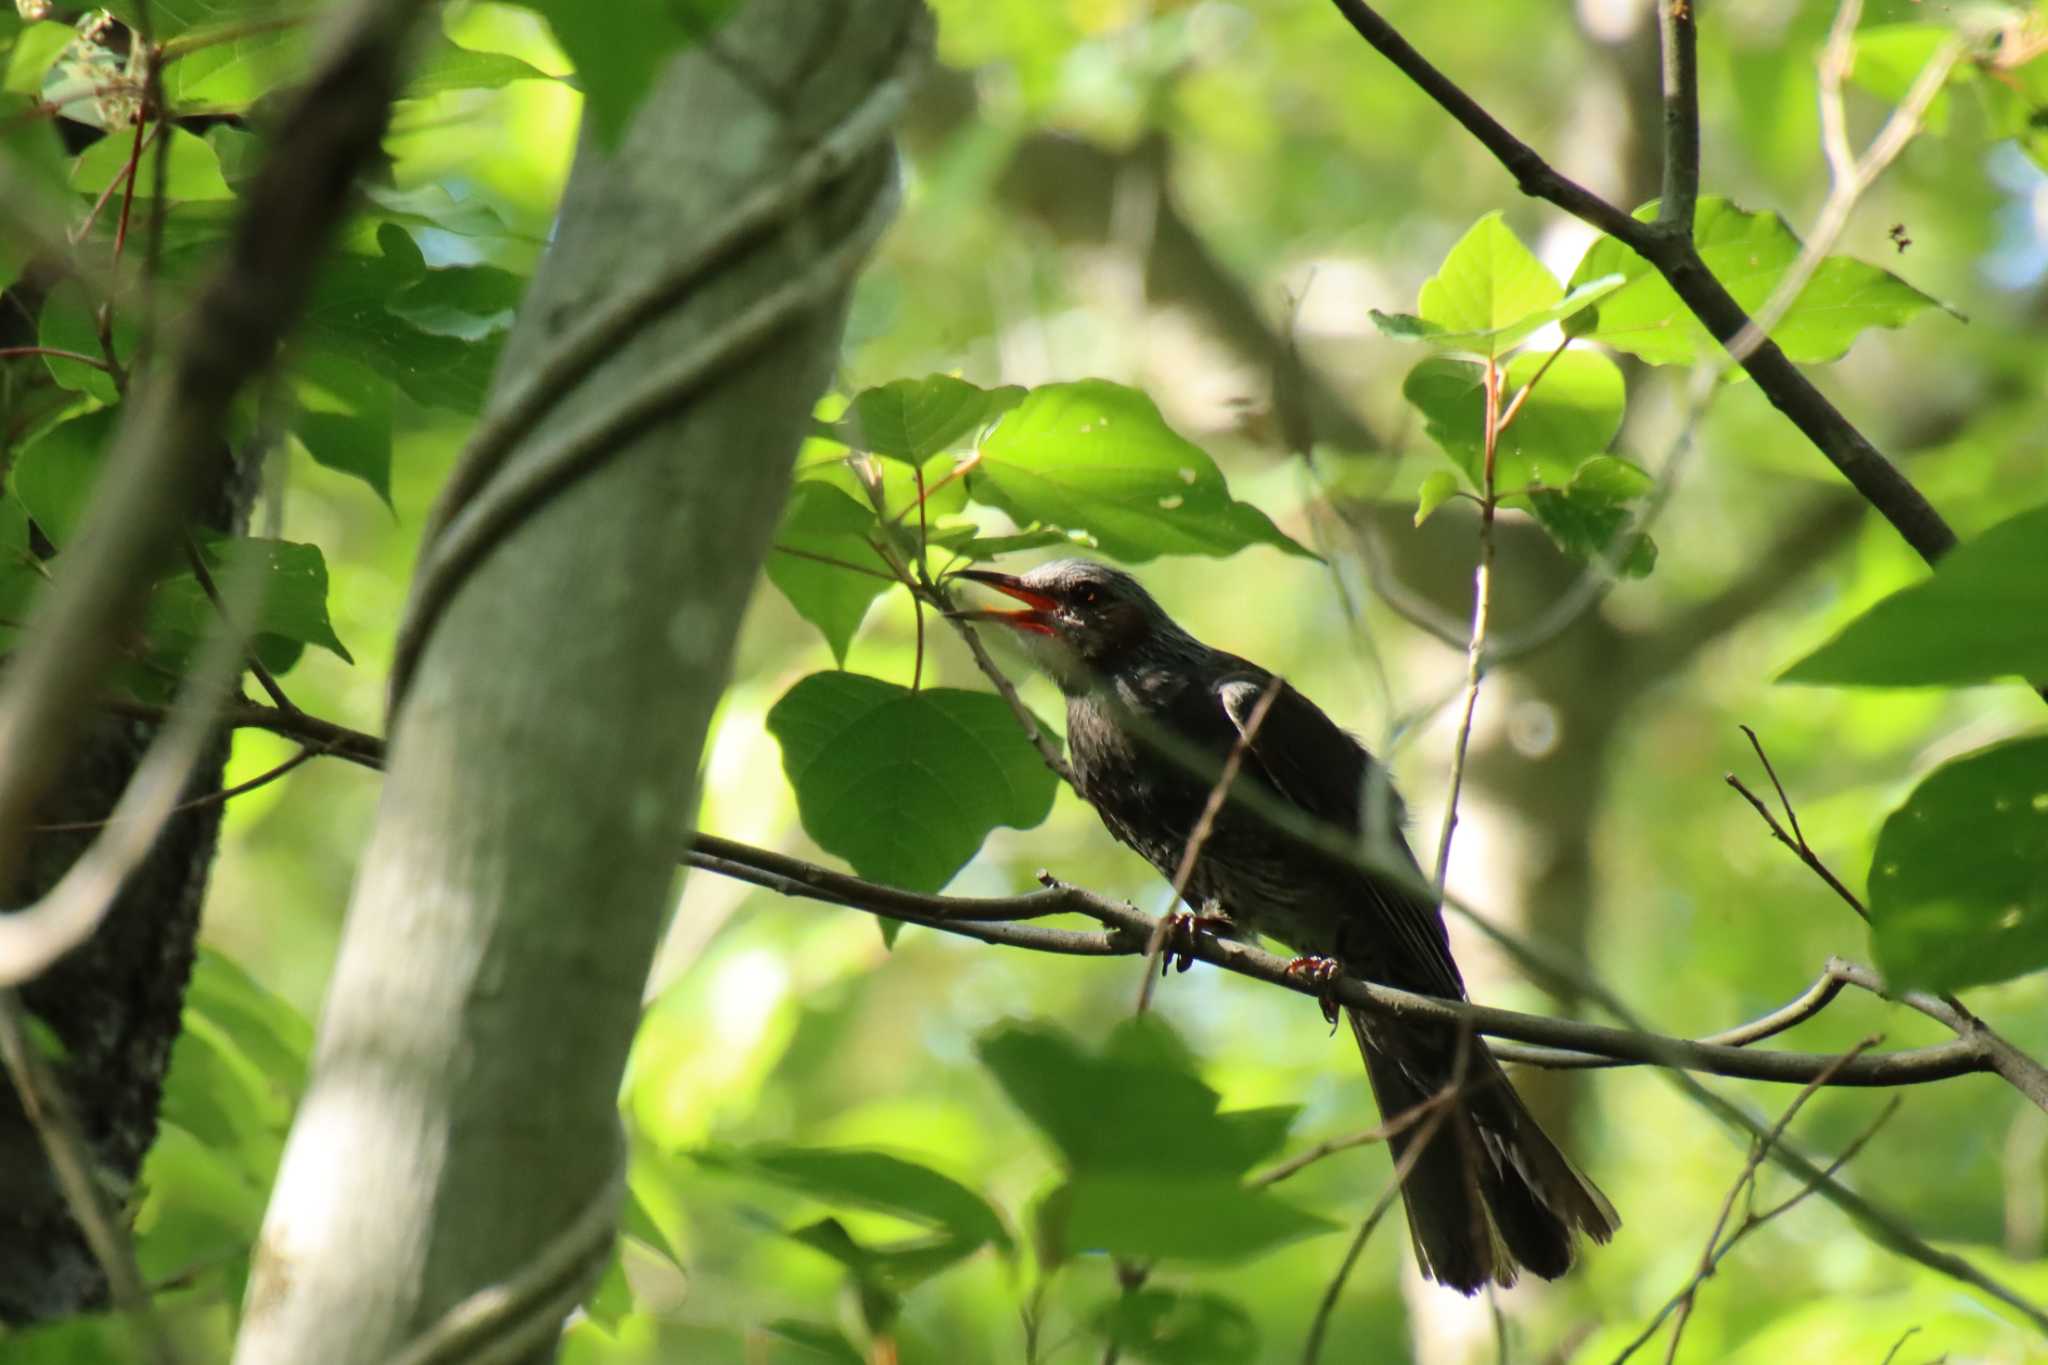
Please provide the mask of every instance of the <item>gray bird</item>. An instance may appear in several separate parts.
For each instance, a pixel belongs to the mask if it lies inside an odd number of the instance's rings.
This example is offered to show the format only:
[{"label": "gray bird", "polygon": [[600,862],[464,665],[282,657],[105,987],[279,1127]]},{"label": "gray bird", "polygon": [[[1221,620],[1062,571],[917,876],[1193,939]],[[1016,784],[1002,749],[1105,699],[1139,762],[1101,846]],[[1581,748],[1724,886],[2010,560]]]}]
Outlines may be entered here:
[{"label": "gray bird", "polygon": [[[1233,930],[1268,935],[1303,955],[1296,964],[1313,977],[1329,977],[1340,966],[1370,981],[1458,1001],[1466,997],[1436,900],[1415,889],[1427,885],[1404,840],[1399,804],[1364,748],[1305,697],[1258,665],[1203,644],[1177,625],[1130,575],[1092,561],[1068,558],[1018,576],[971,569],[958,575],[1016,599],[1022,608],[960,613],[1009,626],[1066,696],[1069,756],[1077,786],[1112,833],[1172,880],[1229,754],[1241,749],[1240,768],[1184,887],[1188,904],[1225,915]],[[1427,1102],[1461,1077],[1457,1101],[1432,1129],[1427,1117],[1389,1140],[1397,1163],[1423,1133],[1431,1134],[1404,1179],[1403,1195],[1418,1260],[1427,1276],[1469,1295],[1489,1283],[1513,1284],[1520,1268],[1555,1279],[1574,1263],[1578,1231],[1605,1243],[1620,1223],[1613,1206],[1540,1129],[1485,1046],[1446,1029],[1346,1010],[1380,1109],[1389,1120]],[[1393,851],[1413,873],[1414,887],[1365,869],[1349,851],[1364,844]],[[1384,822],[1375,840],[1362,840],[1368,809]]]}]

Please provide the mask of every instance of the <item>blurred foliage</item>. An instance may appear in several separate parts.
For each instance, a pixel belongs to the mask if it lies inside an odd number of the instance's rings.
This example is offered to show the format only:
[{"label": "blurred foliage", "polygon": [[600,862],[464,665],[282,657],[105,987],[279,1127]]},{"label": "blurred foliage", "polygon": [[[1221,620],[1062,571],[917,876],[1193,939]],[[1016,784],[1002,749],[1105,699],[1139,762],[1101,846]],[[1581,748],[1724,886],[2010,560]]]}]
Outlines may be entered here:
[{"label": "blurred foliage", "polygon": [[[858,291],[837,391],[821,408],[704,768],[703,827],[919,886],[1007,894],[1039,869],[1158,910],[1167,889],[1036,765],[962,650],[895,585],[825,561],[894,574],[1076,544],[1146,564],[1146,583],[1190,629],[1276,669],[1375,742],[1433,828],[1462,659],[1361,586],[1394,572],[1461,633],[1476,542],[1458,504],[1483,492],[1487,368],[1527,401],[1495,451],[1507,529],[1533,522],[1565,555],[1638,573],[1597,606],[1609,651],[1651,639],[1688,652],[1639,694],[1574,635],[1489,677],[1451,884],[1492,915],[1565,945],[1668,1032],[1707,1033],[1790,999],[1830,952],[1869,958],[1867,933],[1719,781],[1755,765],[1736,723],[1760,731],[1814,849],[1870,899],[1886,970],[1973,989],[1968,1002],[2022,1048],[2047,1054],[2039,699],[1999,678],[2040,675],[2048,463],[2048,75],[2041,6],[1961,14],[1975,48],[1781,328],[1835,402],[1918,482],[1967,542],[1933,577],[1874,517],[1831,552],[1773,564],[1774,544],[1840,480],[1748,383],[1724,384],[1687,442],[1677,429],[1701,335],[1634,256],[1530,200],[1432,104],[1358,43],[1327,6],[1290,0],[938,0],[941,75],[906,130],[906,209]],[[912,928],[888,951],[865,916],[697,875],[684,884],[621,1098],[635,1145],[625,1237],[562,1352],[570,1362],[864,1360],[882,1335],[908,1360],[1128,1360],[1293,1360],[1354,1223],[1387,1178],[1382,1148],[1336,1154],[1268,1192],[1257,1168],[1374,1122],[1355,1060],[1294,997],[1196,971],[1160,992],[1161,1025],[1128,1023],[1136,964],[1011,953]],[[723,18],[722,4],[605,6],[451,4],[395,114],[382,165],[271,391],[237,414],[236,443],[272,447],[283,522],[244,550],[267,567],[261,652],[307,710],[373,731],[420,523],[484,395],[502,336],[548,237],[586,91],[599,135],[612,138],[665,57]],[[154,0],[170,124],[132,173],[139,91],[119,26],[0,16],[0,147],[11,204],[55,203],[97,271],[160,229],[158,316],[111,313],[0,217],[1,628],[11,634],[62,559],[138,356],[222,249],[277,91],[304,67],[309,27],[258,0]],[[145,1273],[195,1359],[222,1352],[292,1107],[376,777],[324,761],[233,801],[157,1145],[130,1203]],[[1690,1275],[1744,1150],[1644,1072],[1590,1073],[1554,1101],[1575,1115],[1569,1145],[1628,1220],[1569,1280],[1501,1295],[1513,1358],[1607,1361]],[[1680,1360],[1902,1360],[2048,1360],[2048,1348],[1998,1308],[1874,1246],[1817,1199],[1747,1241],[1699,1295]],[[1565,170],[1627,207],[1658,192],[1654,44],[1643,5],[1390,7],[1411,42]],[[1817,0],[1728,0],[1703,12],[1704,248],[1745,304],[1765,295],[1825,194],[1813,72],[1834,8]],[[2048,1299],[2048,1119],[1993,1080],[1917,1092],[1848,1173],[1938,1242],[2038,1300]],[[1494,1327],[1480,1305],[1404,1281],[1402,1235],[1384,1227],[1334,1309],[1325,1359],[1491,1359]],[[1951,28],[1913,0],[1870,0],[1855,45],[1850,133],[1867,137]],[[1304,443],[1269,358],[1217,295],[1230,279],[1377,441]],[[161,695],[206,616],[189,574],[168,575],[124,682]],[[1933,1040],[1927,1021],[1847,996],[1788,1040],[1815,1050]],[[89,1318],[6,1340],[8,1361],[129,1359],[120,1326]],[[1797,1127],[1814,1151],[1839,1150],[1878,1104],[1847,1090],[1818,1096]],[[1557,1007],[1452,924],[1476,996],[1520,1008]],[[870,755],[793,742],[856,704],[893,716]],[[1700,641],[1665,636],[1759,570],[1772,589]],[[293,752],[286,740],[239,734],[228,780],[253,778]],[[1537,890],[1576,858],[1593,873],[1567,915]],[[1715,1083],[1773,1113],[1783,1089]],[[1015,775],[1010,801],[978,788],[995,762]],[[1100,175],[1044,178],[1077,148]],[[1547,792],[1595,793],[1573,825]],[[1026,702],[1055,716],[1057,694],[1032,679]],[[965,755],[965,726],[1009,757]],[[1593,744],[1585,704],[1617,718]],[[931,764],[913,789],[887,765]]]}]

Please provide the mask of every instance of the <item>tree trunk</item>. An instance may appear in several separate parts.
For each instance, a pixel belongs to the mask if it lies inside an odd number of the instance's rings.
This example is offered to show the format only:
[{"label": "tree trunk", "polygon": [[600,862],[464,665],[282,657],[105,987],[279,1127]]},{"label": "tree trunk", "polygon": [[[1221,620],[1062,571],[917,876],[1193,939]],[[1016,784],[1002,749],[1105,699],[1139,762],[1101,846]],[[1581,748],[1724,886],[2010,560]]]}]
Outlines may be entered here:
[{"label": "tree trunk", "polygon": [[[618,1087],[686,828],[708,720],[726,682],[735,632],[782,502],[810,409],[835,360],[846,298],[844,288],[721,371],[709,389],[632,431],[488,550],[432,622],[396,711],[383,802],[354,892],[307,1095],[293,1128],[258,1250],[237,1361],[307,1364],[389,1360],[477,1290],[516,1278],[531,1300],[483,1333],[498,1359],[548,1351],[589,1260],[569,1267],[562,1234],[610,1211],[619,1154]],[[918,0],[847,6],[804,0],[752,0],[707,44],[669,66],[615,152],[585,140],[567,192],[557,240],[522,309],[495,386],[495,402],[557,358],[561,336],[581,318],[648,279],[865,99],[925,30]],[[513,451],[482,489],[529,473],[550,437],[588,422],[666,361],[710,337],[840,243],[891,189],[887,160],[869,155],[704,285],[610,353]]]}]

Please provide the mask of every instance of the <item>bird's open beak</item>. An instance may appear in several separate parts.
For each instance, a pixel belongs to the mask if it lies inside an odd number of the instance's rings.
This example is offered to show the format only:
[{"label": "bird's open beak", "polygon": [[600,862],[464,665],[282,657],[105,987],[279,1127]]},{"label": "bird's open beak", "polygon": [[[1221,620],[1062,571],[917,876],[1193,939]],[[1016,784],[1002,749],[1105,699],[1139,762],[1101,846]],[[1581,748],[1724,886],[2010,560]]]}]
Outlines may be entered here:
[{"label": "bird's open beak", "polygon": [[992,571],[962,570],[954,576],[982,584],[1026,604],[1022,610],[982,609],[952,613],[959,619],[990,621],[1015,629],[1051,636],[1057,635],[1049,616],[1059,606],[1055,598],[1026,586],[1015,576]]}]

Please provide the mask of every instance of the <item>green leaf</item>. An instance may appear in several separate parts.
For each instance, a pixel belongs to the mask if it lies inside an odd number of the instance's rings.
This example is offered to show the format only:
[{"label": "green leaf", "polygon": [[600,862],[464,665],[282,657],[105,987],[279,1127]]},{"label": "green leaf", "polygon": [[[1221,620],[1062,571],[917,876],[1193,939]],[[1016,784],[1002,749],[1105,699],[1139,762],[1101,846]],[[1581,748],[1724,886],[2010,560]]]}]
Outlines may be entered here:
[{"label": "green leaf", "polygon": [[792,1239],[818,1251],[845,1266],[872,1298],[889,1304],[889,1317],[894,1315],[893,1297],[912,1290],[919,1284],[971,1255],[980,1245],[943,1236],[885,1245],[865,1245],[850,1235],[838,1220],[829,1218],[788,1232]]},{"label": "green leaf", "polygon": [[[1604,557],[1616,559],[1615,571],[1625,577],[1645,577],[1653,570],[1657,555],[1655,544],[1647,535],[1630,531],[1636,517],[1629,504],[1645,495],[1653,484],[1647,473],[1631,463],[1609,456],[1596,456],[1582,465],[1563,491],[1535,490],[1527,496],[1532,512],[1561,549],[1582,563]],[[1613,548],[1618,537],[1628,535],[1627,546],[1617,553]]]},{"label": "green leaf", "polygon": [[1422,285],[1417,306],[1422,320],[1452,332],[1486,333],[1514,325],[1532,314],[1560,303],[1565,293],[1551,273],[1507,227],[1499,211],[1484,216],[1451,248],[1437,274]]},{"label": "green leaf", "polygon": [[426,333],[474,341],[494,333],[508,330],[527,281],[520,276],[491,265],[428,268],[420,278],[403,288],[386,304],[390,312]]},{"label": "green leaf", "polygon": [[1172,1037],[1163,1024],[1140,1018],[1121,1025],[1110,1046],[1100,1058],[1085,1052],[1069,1035],[1045,1025],[1015,1023],[999,1026],[977,1039],[976,1051],[1015,1105],[1053,1142],[1069,1170],[1163,1178],[1215,1178],[1229,1182],[1279,1147],[1297,1110],[1268,1109],[1219,1114],[1220,1096],[1194,1075],[1191,1062],[1149,1035]]},{"label": "green leaf", "polygon": [[[1573,346],[1555,358],[1501,437],[1496,452],[1495,491],[1505,494],[1536,486],[1563,488],[1588,457],[1602,452],[1618,433],[1625,407],[1625,384],[1618,367],[1600,351]],[[1484,366],[1474,362],[1432,356],[1415,366],[1404,382],[1403,395],[1423,414],[1427,431],[1462,470],[1473,487],[1484,487]],[[1505,366],[1503,406],[1544,367],[1546,356],[1525,352]]]},{"label": "green leaf", "polygon": [[959,443],[1023,399],[1027,391],[1015,385],[988,391],[951,376],[933,375],[920,380],[900,380],[856,394],[845,414],[828,428],[833,437],[854,449],[920,464]]},{"label": "green leaf", "polygon": [[[216,584],[228,601],[234,601],[236,576],[246,572],[260,576],[263,594],[253,622],[255,651],[275,671],[296,661],[299,645],[319,645],[352,664],[353,658],[335,634],[327,611],[328,579],[324,557],[317,546],[279,540],[201,536],[200,547]],[[211,631],[220,613],[192,572],[175,574],[156,585],[145,613],[144,631],[154,651],[181,660]]]},{"label": "green leaf", "polygon": [[[1860,332],[1872,326],[1899,327],[1937,301],[1883,270],[1843,256],[1826,257],[1771,336],[1790,358],[1800,364],[1830,361],[1843,355]],[[1613,238],[1602,237],[1590,247],[1573,276],[1573,286],[1619,272],[1628,282],[1600,303],[1597,324],[1582,334],[1654,364],[1690,364],[1716,343],[1649,263]],[[1776,212],[1747,213],[1723,198],[1709,197],[1699,200],[1694,236],[1704,262],[1746,312],[1756,311],[1800,252],[1800,241]],[[1655,217],[1655,203],[1637,210],[1639,220]]]},{"label": "green leaf", "polygon": [[[42,347],[72,352],[103,360],[93,306],[80,284],[67,279],[55,286],[44,300],[38,318],[38,342]],[[113,375],[99,366],[47,355],[43,359],[56,385],[81,393],[108,407],[122,400]],[[124,310],[114,313],[112,332],[115,353],[126,361],[132,359],[139,334]]]},{"label": "green leaf", "polygon": [[12,474],[13,490],[45,535],[60,548],[69,543],[83,518],[118,423],[118,410],[102,407],[54,425],[28,445],[16,461]]},{"label": "green leaf", "polygon": [[738,0],[618,0],[600,5],[583,0],[517,0],[546,17],[560,45],[573,64],[587,103],[587,114],[602,144],[614,148],[662,68],[677,54],[709,34],[737,8]]},{"label": "green leaf", "polygon": [[[153,162],[168,147],[169,161],[164,189],[167,199],[187,201],[229,200],[235,197],[222,172],[215,149],[202,138],[173,126],[167,139],[160,135],[145,153],[132,190],[137,198],[153,198],[157,179]],[[77,158],[72,183],[76,189],[95,197],[124,172],[133,151],[133,139],[125,135],[109,135],[94,143]]]},{"label": "green leaf", "polygon": [[1442,504],[1461,491],[1463,484],[1457,473],[1447,470],[1438,470],[1425,478],[1418,493],[1417,507],[1413,519],[1414,525],[1419,529]]},{"label": "green leaf", "polygon": [[1903,989],[1947,990],[2007,980],[2048,966],[2048,735],[1999,744],[1946,764],[1927,777],[1883,824],[1868,879],[1875,956],[1890,985]]},{"label": "green leaf", "polygon": [[16,38],[9,56],[4,80],[0,80],[0,89],[10,94],[37,95],[43,90],[46,74],[61,52],[78,36],[70,25],[48,20],[28,24]]},{"label": "green leaf", "polygon": [[179,42],[161,71],[166,106],[178,115],[240,112],[290,83],[304,69],[312,35],[310,23],[269,27],[250,23],[256,16],[252,8],[240,17],[202,24],[177,35]]},{"label": "green leaf", "polygon": [[981,445],[981,457],[967,477],[973,498],[1003,510],[1020,526],[1042,523],[1089,535],[1104,553],[1126,562],[1142,562],[1161,554],[1229,555],[1252,544],[1267,544],[1307,558],[1314,555],[1278,530],[1261,510],[1231,499],[1225,480],[1209,455],[1171,429],[1146,394],[1098,379],[1038,387],[1002,419]]},{"label": "green leaf", "polygon": [[1787,669],[1779,681],[1867,686],[1967,685],[2016,676],[2037,682],[2048,681],[2048,516],[2048,504],[2010,518],[1951,551],[1938,562],[1929,577],[1878,602],[1825,645]]},{"label": "green leaf", "polygon": [[[1455,331],[1417,316],[1370,311],[1370,318],[1383,334],[1394,339],[1420,341],[1441,349],[1467,351],[1499,357],[1545,325],[1570,319],[1576,327],[1579,315],[1592,319],[1597,302],[1626,283],[1622,275],[1614,274],[1580,284],[1554,304],[1525,315],[1499,327],[1477,331]],[[1576,334],[1569,325],[1566,331]]]},{"label": "green leaf", "polygon": [[1334,1230],[1336,1223],[1301,1209],[1271,1193],[1216,1176],[1167,1175],[1163,1172],[1118,1171],[1078,1175],[1054,1196],[1054,1221],[1065,1255],[1094,1251],[1131,1259],[1189,1261],[1235,1265],[1285,1242]]},{"label": "green leaf", "polygon": [[474,339],[431,332],[391,310],[415,286],[435,289],[418,247],[405,229],[385,221],[376,232],[379,256],[343,252],[331,258],[321,275],[300,333],[305,342],[370,368],[420,403],[473,414],[480,406],[494,368],[501,338],[494,333]]},{"label": "green leaf", "polygon": [[866,539],[878,526],[874,511],[830,483],[806,479],[794,485],[767,562],[766,574],[802,617],[823,632],[837,662],[843,666],[851,642],[875,599],[891,589],[891,581],[803,556],[817,555],[886,573],[885,567]]},{"label": "green leaf", "polygon": [[297,387],[299,403],[291,428],[316,463],[362,480],[395,512],[390,490],[393,424],[390,385],[366,369],[324,348],[305,353],[296,368],[300,381]]},{"label": "green leaf", "polygon": [[804,1148],[770,1144],[738,1149],[718,1149],[697,1154],[698,1163],[717,1169],[737,1170],[805,1194],[827,1204],[872,1210],[940,1227],[973,1249],[991,1241],[1007,1253],[1013,1242],[992,1207],[973,1191],[925,1165],[880,1151],[860,1149]]},{"label": "green leaf", "polygon": [[[1891,103],[1901,103],[1922,71],[1931,63],[1943,46],[1957,38],[1955,30],[1943,25],[1916,23],[1871,24],[1856,31],[1849,75],[1852,82]],[[1938,136],[1946,134],[1950,106],[1946,89],[1937,91],[1922,115],[1928,131]],[[1955,63],[1944,85],[1957,85],[1973,78],[1977,69],[1968,61]]]},{"label": "green leaf", "polygon": [[438,32],[427,39],[426,50],[415,58],[400,97],[422,98],[452,90],[469,89],[495,89],[519,80],[555,80],[552,76],[509,54],[476,50],[460,46]]},{"label": "green leaf", "polygon": [[1260,1344],[1257,1329],[1249,1313],[1234,1301],[1212,1293],[1182,1293],[1167,1289],[1149,1288],[1107,1299],[1089,1313],[1090,1328],[1122,1348],[1129,1356],[1163,1365],[1242,1365],[1257,1358]]},{"label": "green leaf", "polygon": [[1048,816],[1058,784],[1001,699],[990,693],[930,688],[917,693],[877,678],[835,671],[804,677],[771,708],[765,723],[782,747],[784,771],[796,793],[802,827],[820,846],[844,858],[864,877],[916,891],[937,892],[966,864],[995,825],[1033,828]]}]

